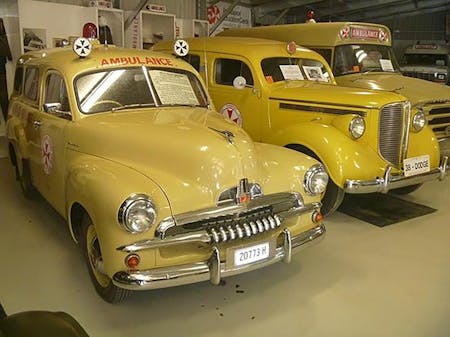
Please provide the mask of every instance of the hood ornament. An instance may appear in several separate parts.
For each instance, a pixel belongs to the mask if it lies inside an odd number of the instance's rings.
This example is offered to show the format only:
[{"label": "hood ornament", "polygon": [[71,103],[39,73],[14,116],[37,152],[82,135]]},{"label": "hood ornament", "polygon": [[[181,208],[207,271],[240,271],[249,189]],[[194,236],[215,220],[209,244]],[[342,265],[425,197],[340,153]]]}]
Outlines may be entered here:
[{"label": "hood ornament", "polygon": [[230,144],[234,144],[234,137],[235,137],[233,133],[227,130],[220,130],[210,127],[208,127],[212,130],[222,135]]},{"label": "hood ornament", "polygon": [[236,203],[239,204],[244,204],[248,203],[251,199],[251,195],[249,183],[247,178],[244,178],[240,180],[237,190],[236,195]]}]

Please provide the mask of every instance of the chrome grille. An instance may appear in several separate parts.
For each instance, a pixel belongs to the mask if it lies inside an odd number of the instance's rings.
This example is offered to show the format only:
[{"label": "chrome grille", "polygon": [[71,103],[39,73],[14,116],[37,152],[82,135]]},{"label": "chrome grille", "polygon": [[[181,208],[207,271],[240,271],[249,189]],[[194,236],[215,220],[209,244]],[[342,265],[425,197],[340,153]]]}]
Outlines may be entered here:
[{"label": "chrome grille", "polygon": [[224,242],[237,239],[241,239],[252,236],[275,229],[281,225],[281,219],[276,215],[266,215],[268,216],[263,216],[239,219],[238,221],[232,221],[232,220],[220,222],[207,229],[207,231],[211,238],[211,242],[214,243]]},{"label": "chrome grille", "polygon": [[379,151],[381,156],[387,161],[395,167],[399,167],[402,151],[403,125],[404,121],[403,106],[400,102],[383,107],[380,112],[379,125]]},{"label": "chrome grille", "polygon": [[446,103],[444,107],[443,104],[432,105],[425,109],[429,110],[427,118],[428,120],[428,124],[432,129],[435,133],[438,139],[447,138],[448,136],[446,131],[449,126],[450,128],[450,104]]}]

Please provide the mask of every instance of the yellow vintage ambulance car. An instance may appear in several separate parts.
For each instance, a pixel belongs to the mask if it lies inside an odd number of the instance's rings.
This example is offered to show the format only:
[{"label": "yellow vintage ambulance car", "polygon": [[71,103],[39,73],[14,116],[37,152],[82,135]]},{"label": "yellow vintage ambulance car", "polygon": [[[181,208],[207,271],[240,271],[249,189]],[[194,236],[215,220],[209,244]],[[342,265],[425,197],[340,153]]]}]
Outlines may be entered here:
[{"label": "yellow vintage ambulance car", "polygon": [[[410,102],[398,94],[337,86],[329,67],[323,58],[314,51],[277,41],[251,38],[225,37],[197,38],[182,40],[185,45],[181,50],[184,58],[198,69],[208,84],[208,89],[219,111],[243,127],[254,140],[276,144],[302,152],[319,159],[325,166],[331,178],[322,202],[322,214],[330,214],[340,205],[345,193],[361,193],[384,192],[394,189],[399,193],[407,193],[413,191],[425,181],[444,178],[448,169],[447,157],[440,158],[438,142],[432,131],[427,125],[423,111],[410,110]],[[171,51],[173,42],[166,41],[154,46],[156,50]],[[172,50],[179,52],[181,42],[177,41]]]},{"label": "yellow vintage ambulance car", "polygon": [[320,211],[320,200],[329,176],[317,160],[276,146],[253,142],[244,130],[215,111],[199,76],[189,64],[166,54],[90,44],[88,40],[79,38],[73,46],[27,53],[18,60],[7,125],[10,158],[25,196],[31,196],[36,190],[66,219],[73,238],[79,245],[86,260],[91,278],[99,295],[108,302],[122,301],[131,291],[173,286],[207,280],[218,285],[224,277],[263,267],[278,261],[290,262],[292,254],[324,237],[325,229]]},{"label": "yellow vintage ambulance car", "polygon": [[426,116],[427,122],[434,132],[439,142],[441,153],[450,157],[450,87],[415,78],[403,76],[392,49],[392,40],[391,33],[388,27],[379,24],[348,22],[333,22],[331,23],[318,23],[294,24],[249,28],[225,30],[219,34],[225,36],[242,36],[272,39],[283,41],[294,41],[298,44],[314,50],[321,54],[331,66],[337,83],[344,86],[394,92],[403,95],[410,101],[412,112],[423,112]]}]

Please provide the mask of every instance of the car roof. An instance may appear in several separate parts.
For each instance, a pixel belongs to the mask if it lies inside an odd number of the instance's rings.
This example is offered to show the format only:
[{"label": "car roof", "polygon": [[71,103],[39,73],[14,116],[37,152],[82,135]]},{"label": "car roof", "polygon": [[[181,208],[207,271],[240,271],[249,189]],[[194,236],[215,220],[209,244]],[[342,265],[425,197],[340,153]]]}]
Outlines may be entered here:
[{"label": "car roof", "polygon": [[[227,54],[244,55],[248,58],[258,59],[277,56],[284,56],[288,57],[293,56],[303,58],[308,58],[319,59],[325,63],[322,57],[317,53],[309,49],[299,46],[294,54],[289,54],[287,51],[287,43],[273,40],[256,38],[240,37],[233,37],[215,36],[217,37],[202,38],[204,37],[183,39],[189,44],[189,50],[194,51],[204,51]],[[172,48],[173,41],[164,41],[159,43],[155,46],[156,50],[168,50]]]},{"label": "car roof", "polygon": [[26,53],[20,57],[18,63],[21,64],[32,65],[61,71],[68,77],[73,77],[82,72],[98,70],[114,67],[141,66],[141,65],[156,66],[164,66],[170,62],[171,67],[192,70],[191,66],[185,62],[165,53],[160,53],[148,50],[144,50],[121,48],[111,45],[106,45],[94,44],[91,52],[89,56],[82,58],[73,51],[71,46],[33,51]]}]

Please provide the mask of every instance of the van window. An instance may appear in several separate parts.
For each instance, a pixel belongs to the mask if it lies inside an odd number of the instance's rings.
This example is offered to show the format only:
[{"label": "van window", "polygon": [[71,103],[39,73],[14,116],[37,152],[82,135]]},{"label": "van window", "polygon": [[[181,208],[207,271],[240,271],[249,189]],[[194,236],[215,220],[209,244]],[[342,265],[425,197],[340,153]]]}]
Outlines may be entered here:
[{"label": "van window", "polygon": [[69,103],[68,98],[66,87],[64,80],[58,73],[53,73],[53,72],[48,75],[46,79],[45,92],[45,98],[44,103],[57,103],[62,104],[58,110],[63,111],[70,111]]},{"label": "van window", "polygon": [[320,61],[311,59],[292,58],[286,57],[274,57],[261,60],[261,66],[264,76],[268,83],[272,83],[287,80],[307,80],[327,82],[331,82],[330,75],[325,66]]},{"label": "van window", "polygon": [[198,71],[200,71],[200,56],[192,54],[189,54],[185,56],[184,55],[183,60],[184,60],[190,64],[192,66]]},{"label": "van window", "polygon": [[332,51],[331,49],[321,48],[310,48],[322,56],[327,62],[327,63],[331,65],[331,59]]},{"label": "van window", "polygon": [[215,62],[215,82],[218,84],[228,85],[233,86],[233,80],[238,76],[243,76],[246,80],[247,85],[253,85],[253,78],[249,67],[243,62],[239,60],[231,59],[217,59]]},{"label": "van window", "polygon": [[23,67],[17,67],[16,72],[15,70],[14,85],[14,91],[19,94],[22,92],[23,74]]},{"label": "van window", "polygon": [[38,95],[39,73],[39,72],[38,68],[27,68],[25,73],[25,77],[24,94],[26,97],[34,101],[37,101]]}]

